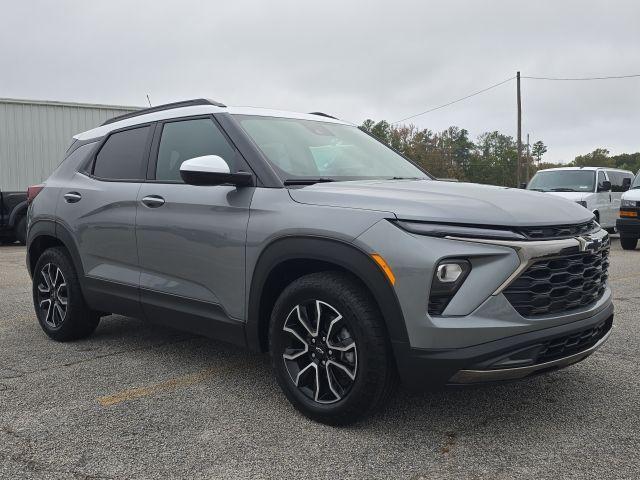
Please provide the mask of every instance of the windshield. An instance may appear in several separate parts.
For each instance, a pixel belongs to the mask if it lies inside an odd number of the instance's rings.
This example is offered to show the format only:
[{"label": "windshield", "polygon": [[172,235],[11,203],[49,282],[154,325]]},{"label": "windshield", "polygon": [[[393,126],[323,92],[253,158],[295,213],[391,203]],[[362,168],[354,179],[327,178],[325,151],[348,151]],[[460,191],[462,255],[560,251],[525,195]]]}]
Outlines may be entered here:
[{"label": "windshield", "polygon": [[284,180],[294,184],[296,179],[313,181],[332,181],[379,178],[411,178],[430,179],[428,175],[403,157],[354,126],[318,121],[273,117],[238,115],[234,116]]},{"label": "windshield", "polygon": [[552,171],[540,171],[534,176],[527,186],[529,190],[547,191],[584,192],[593,192],[595,188],[595,171],[589,170],[554,170]]},{"label": "windshield", "polygon": [[634,179],[630,188],[633,189],[635,189],[640,188],[640,170],[636,175]]}]

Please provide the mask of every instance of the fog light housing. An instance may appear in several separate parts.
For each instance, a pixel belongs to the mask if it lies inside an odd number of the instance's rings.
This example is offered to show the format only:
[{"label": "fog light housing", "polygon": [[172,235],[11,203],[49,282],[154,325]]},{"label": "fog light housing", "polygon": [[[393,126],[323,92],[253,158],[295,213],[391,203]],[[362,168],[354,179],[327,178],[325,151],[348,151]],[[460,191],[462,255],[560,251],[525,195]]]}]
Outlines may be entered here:
[{"label": "fog light housing", "polygon": [[429,297],[428,312],[431,315],[441,315],[449,303],[461,286],[471,270],[471,265],[469,261],[464,259],[443,259],[437,266],[435,270],[431,285],[431,289]]}]

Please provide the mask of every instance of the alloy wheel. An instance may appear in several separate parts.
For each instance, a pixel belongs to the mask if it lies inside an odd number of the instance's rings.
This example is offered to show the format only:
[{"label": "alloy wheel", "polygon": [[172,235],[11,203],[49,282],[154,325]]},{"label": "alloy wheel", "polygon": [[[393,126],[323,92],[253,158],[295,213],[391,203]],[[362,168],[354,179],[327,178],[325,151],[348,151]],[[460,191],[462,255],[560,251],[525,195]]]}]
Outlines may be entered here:
[{"label": "alloy wheel", "polygon": [[337,309],[325,302],[318,300],[310,300],[295,306],[288,315],[284,323],[284,351],[282,355],[286,369],[294,385],[308,398],[318,403],[327,404],[338,402],[348,394],[356,378],[358,364],[356,339],[354,338],[347,322]]},{"label": "alloy wheel", "polygon": [[50,327],[55,329],[59,328],[66,318],[68,303],[68,295],[67,284],[61,270],[54,263],[48,263],[39,271],[39,282],[37,288],[38,293],[37,295],[38,305],[41,311],[46,324]]}]

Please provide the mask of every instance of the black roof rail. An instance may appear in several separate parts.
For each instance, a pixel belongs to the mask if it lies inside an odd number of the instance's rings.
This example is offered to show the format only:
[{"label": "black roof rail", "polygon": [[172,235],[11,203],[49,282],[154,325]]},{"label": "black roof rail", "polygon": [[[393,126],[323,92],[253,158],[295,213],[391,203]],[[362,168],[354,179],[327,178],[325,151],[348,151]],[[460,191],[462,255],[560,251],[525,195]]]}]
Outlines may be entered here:
[{"label": "black roof rail", "polygon": [[338,118],[328,114],[321,112],[308,112],[310,113],[308,114],[321,116],[333,119],[339,120]]},{"label": "black roof rail", "polygon": [[111,118],[105,121],[102,126],[126,119],[135,117],[151,113],[173,109],[177,108],[201,105],[211,105],[223,108],[227,106],[217,101],[201,98],[199,99],[195,99],[170,103],[148,108],[142,109],[136,111]]}]

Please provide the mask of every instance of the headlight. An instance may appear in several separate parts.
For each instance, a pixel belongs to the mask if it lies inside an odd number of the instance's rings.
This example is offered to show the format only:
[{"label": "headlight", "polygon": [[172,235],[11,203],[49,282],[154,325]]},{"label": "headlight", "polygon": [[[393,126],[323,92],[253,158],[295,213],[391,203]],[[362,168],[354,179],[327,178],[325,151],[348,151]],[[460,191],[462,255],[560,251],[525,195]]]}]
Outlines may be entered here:
[{"label": "headlight", "polygon": [[519,233],[506,229],[499,229],[442,224],[408,221],[394,221],[394,223],[401,228],[412,233],[436,237],[449,237],[479,238],[509,240],[526,240],[525,236]]},{"label": "headlight", "polygon": [[638,202],[637,202],[634,200],[628,200],[625,199],[621,200],[621,207],[625,207],[630,208],[628,207],[634,208],[636,207]]},{"label": "headlight", "polygon": [[462,285],[471,270],[471,265],[469,261],[464,259],[444,259],[437,265],[433,276],[429,298],[428,311],[429,315],[441,315],[450,301]]},{"label": "headlight", "polygon": [[576,201],[577,204],[579,204],[585,208],[587,208],[587,202],[585,201]]}]

